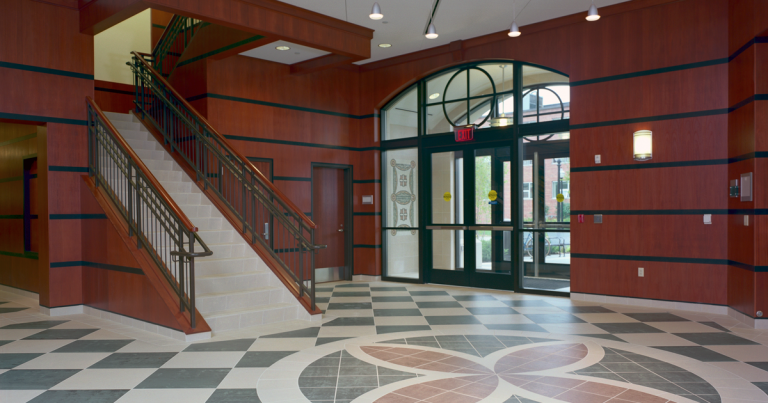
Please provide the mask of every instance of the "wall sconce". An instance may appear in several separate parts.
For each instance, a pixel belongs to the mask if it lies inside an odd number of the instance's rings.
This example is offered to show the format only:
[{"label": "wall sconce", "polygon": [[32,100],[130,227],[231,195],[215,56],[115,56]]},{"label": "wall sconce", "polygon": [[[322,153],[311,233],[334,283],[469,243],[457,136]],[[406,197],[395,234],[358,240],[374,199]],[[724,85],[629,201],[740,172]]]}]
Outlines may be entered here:
[{"label": "wall sconce", "polygon": [[634,159],[638,161],[646,161],[652,159],[652,131],[648,130],[641,130],[635,132],[633,136]]}]

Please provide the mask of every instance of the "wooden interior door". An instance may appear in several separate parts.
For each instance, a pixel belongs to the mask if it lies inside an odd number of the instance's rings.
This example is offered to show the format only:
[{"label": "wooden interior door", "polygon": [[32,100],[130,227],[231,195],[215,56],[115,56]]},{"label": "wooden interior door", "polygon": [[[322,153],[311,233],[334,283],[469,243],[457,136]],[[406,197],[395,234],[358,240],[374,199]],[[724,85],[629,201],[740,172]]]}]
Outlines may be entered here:
[{"label": "wooden interior door", "polygon": [[313,202],[312,217],[317,226],[315,233],[315,244],[327,245],[326,249],[320,249],[315,257],[315,265],[316,269],[346,267],[346,247],[345,242],[347,227],[346,219],[345,170],[336,168],[322,167],[313,167],[313,175],[312,198]]}]

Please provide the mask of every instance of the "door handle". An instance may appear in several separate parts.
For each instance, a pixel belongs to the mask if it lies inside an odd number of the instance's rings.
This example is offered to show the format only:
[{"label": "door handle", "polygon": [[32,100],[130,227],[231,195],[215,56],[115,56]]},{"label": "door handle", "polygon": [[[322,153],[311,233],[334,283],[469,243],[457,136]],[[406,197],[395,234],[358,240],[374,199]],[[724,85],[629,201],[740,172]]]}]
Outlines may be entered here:
[{"label": "door handle", "polygon": [[269,240],[269,223],[265,223],[264,226],[264,233],[263,235],[265,240]]}]

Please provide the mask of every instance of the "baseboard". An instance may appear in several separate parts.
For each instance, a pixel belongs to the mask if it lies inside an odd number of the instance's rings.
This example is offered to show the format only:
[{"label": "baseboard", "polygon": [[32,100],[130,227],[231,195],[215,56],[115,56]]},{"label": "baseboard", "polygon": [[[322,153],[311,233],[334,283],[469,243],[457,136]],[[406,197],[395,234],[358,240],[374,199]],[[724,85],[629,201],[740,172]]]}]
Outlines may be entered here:
[{"label": "baseboard", "polygon": [[44,314],[50,316],[54,317],[59,316],[63,316],[79,314],[84,314],[84,305],[75,305],[73,306],[59,307],[49,308],[42,306],[39,307],[39,311]]},{"label": "baseboard", "polygon": [[744,314],[728,306],[728,316],[738,320],[744,324],[755,329],[764,330],[768,329],[768,319],[758,319]]},{"label": "baseboard", "polygon": [[33,300],[39,303],[39,294],[32,292],[13,287],[4,285],[0,285],[0,292],[5,292],[21,296],[21,297]]},{"label": "baseboard", "polygon": [[648,299],[629,297],[620,297],[605,295],[576,293],[572,292],[570,295],[572,300],[577,301],[594,302],[608,304],[615,304],[656,308],[694,312],[723,315],[729,315],[729,307],[720,305],[705,304],[682,302]]},{"label": "baseboard", "polygon": [[381,281],[381,276],[361,275],[353,275],[352,277],[352,281],[355,282],[370,282]]}]

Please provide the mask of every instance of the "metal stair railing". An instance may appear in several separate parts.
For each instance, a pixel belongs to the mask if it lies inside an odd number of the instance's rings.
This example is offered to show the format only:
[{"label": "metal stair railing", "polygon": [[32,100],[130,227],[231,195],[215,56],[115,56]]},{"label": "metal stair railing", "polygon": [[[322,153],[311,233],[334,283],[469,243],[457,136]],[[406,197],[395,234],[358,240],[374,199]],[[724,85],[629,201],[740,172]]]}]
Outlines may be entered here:
[{"label": "metal stair railing", "polygon": [[173,71],[178,61],[195,34],[202,27],[203,21],[179,15],[174,15],[169,22],[162,35],[152,52],[154,63],[154,68],[165,77],[169,77]]},{"label": "metal stair railing", "polygon": [[237,222],[243,234],[253,243],[260,243],[293,283],[294,290],[299,298],[308,297],[311,310],[315,311],[315,250],[326,247],[315,244],[314,235],[316,225],[281,192],[246,158],[238,152],[159,74],[145,58],[147,55],[134,52],[130,65],[134,75],[136,113],[149,120],[162,135],[171,152],[176,152],[194,169],[197,181],[202,183],[205,189],[210,189],[226,207]]},{"label": "metal stair railing", "polygon": [[[197,229],[173,200],[93,100],[87,96],[86,101],[88,121],[89,175],[93,180],[96,187],[101,187],[129,225],[129,236],[136,236],[137,247],[148,252],[162,274],[179,298],[180,312],[188,311],[191,327],[195,329],[195,258],[214,254],[197,233]],[[202,251],[196,252],[196,243]]]}]

